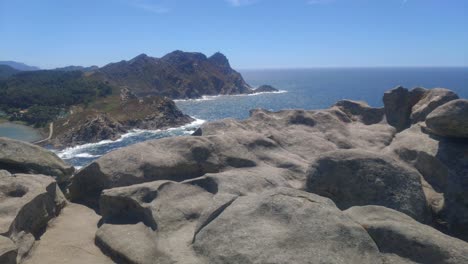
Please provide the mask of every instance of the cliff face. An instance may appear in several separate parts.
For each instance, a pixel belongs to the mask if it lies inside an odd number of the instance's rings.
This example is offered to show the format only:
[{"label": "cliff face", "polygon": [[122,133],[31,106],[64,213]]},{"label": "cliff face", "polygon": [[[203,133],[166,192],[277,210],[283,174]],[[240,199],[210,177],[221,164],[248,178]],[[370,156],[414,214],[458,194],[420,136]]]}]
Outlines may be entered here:
[{"label": "cliff face", "polygon": [[252,93],[253,91],[238,72],[232,69],[226,57],[222,53],[217,53],[210,57],[208,57],[201,53],[195,53],[175,51],[160,58],[155,58],[142,54],[128,61],[124,61],[108,64],[92,74],[92,77],[109,82],[120,87],[126,87],[139,97],[153,95],[166,96],[173,99],[198,98],[204,95],[235,94]]}]

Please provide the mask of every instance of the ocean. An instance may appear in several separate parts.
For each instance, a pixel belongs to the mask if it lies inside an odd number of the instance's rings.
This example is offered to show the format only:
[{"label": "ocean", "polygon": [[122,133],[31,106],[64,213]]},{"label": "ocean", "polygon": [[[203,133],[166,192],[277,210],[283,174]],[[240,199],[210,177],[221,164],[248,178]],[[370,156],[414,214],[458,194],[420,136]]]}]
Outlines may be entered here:
[{"label": "ocean", "polygon": [[383,92],[399,85],[409,88],[420,87],[430,88],[441,87],[453,90],[462,98],[468,98],[468,68],[315,68],[317,69],[257,70],[244,70],[240,71],[247,83],[255,87],[264,84],[269,84],[279,89],[279,93],[269,93],[254,95],[217,96],[193,100],[180,100],[176,101],[179,108],[185,113],[197,119],[194,123],[182,127],[155,131],[134,130],[116,141],[103,141],[98,143],[79,146],[62,150],[54,150],[59,156],[71,164],[79,168],[88,164],[97,158],[109,152],[135,143],[158,138],[189,135],[204,122],[228,118],[244,119],[248,117],[250,109],[261,108],[275,111],[283,109],[321,109],[329,107],[339,100],[346,99],[365,101],[370,105],[376,107],[382,107]]}]

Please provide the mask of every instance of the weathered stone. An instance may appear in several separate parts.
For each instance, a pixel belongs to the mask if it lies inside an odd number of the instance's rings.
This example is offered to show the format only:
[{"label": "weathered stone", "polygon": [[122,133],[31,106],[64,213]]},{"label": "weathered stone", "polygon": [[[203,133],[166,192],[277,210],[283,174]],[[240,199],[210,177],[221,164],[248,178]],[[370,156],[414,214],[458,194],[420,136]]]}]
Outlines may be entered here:
[{"label": "weathered stone", "polygon": [[404,212],[422,222],[427,222],[430,216],[421,184],[419,172],[392,158],[381,154],[360,150],[340,150],[332,152],[325,153],[316,160],[312,165],[308,173],[307,190],[308,191],[327,197],[333,200],[339,208],[343,210],[356,205],[380,205]]},{"label": "weathered stone", "polygon": [[12,173],[22,173],[41,174],[53,176],[59,183],[66,182],[74,171],[74,168],[68,165],[52,152],[37,146],[21,141],[0,137],[0,169],[6,170]]},{"label": "weathered stone", "polygon": [[13,242],[8,238],[1,235],[0,236],[0,263],[5,264],[16,264],[17,250],[17,248]]},{"label": "weathered stone", "polygon": [[28,252],[31,248],[35,239],[38,239],[47,226],[48,221],[57,216],[60,211],[65,205],[66,201],[56,183],[51,177],[39,175],[16,174],[12,176],[0,176],[0,235],[8,236],[14,241],[18,248],[18,259],[21,260]]},{"label": "weathered stone", "polygon": [[434,224],[441,230],[455,236],[468,241],[468,177],[468,159],[465,158],[468,151],[468,142],[465,140],[457,140],[446,138],[435,137],[427,133],[421,124],[417,124],[398,134],[389,146],[383,150],[384,153],[391,154],[395,154],[402,160],[415,167],[424,178],[423,185],[427,200],[432,209],[434,218]]},{"label": "weathered stone", "polygon": [[435,109],[440,106],[448,102],[459,98],[457,94],[447,89],[441,88],[433,88],[435,89],[430,89],[425,92],[422,97],[412,108],[411,114],[410,118],[413,124],[419,122],[424,121],[429,114]]},{"label": "weathered stone", "polygon": [[468,243],[446,235],[428,226],[419,223],[410,217],[404,214],[385,207],[377,206],[366,206],[362,207],[352,207],[344,212],[366,229],[369,234],[375,242],[382,253],[392,253],[408,259],[417,263],[451,264],[468,263]]},{"label": "weathered stone", "polygon": [[381,122],[383,118],[385,113],[383,108],[374,108],[370,107],[367,103],[349,100],[342,100],[337,102],[334,106],[336,106],[349,116],[352,120],[361,122],[367,125],[375,124]]},{"label": "weathered stone", "polygon": [[[395,129],[385,124],[364,125],[358,118],[353,122],[346,113],[336,107],[331,109],[314,111],[293,110],[274,112],[259,110],[253,111],[251,118],[244,121],[225,120],[212,123],[201,127],[195,134],[200,136],[168,138],[141,143],[109,153],[81,170],[74,176],[70,189],[71,198],[76,201],[87,199],[89,203],[97,200],[100,192],[104,189],[157,180],[181,181],[196,178],[208,173],[217,173],[244,168],[264,170],[267,166],[283,170],[280,177],[286,177],[285,186],[302,186],[305,180],[304,174],[310,161],[319,154],[341,148],[360,148],[380,150],[390,143],[395,133]],[[379,110],[365,108],[370,112],[379,112]],[[282,180],[275,176],[277,182]]]},{"label": "weathered stone", "polygon": [[[158,256],[164,264],[167,259],[171,259],[170,263],[200,263],[190,247],[196,227],[197,221],[205,210],[211,206],[214,202],[212,193],[208,192],[202,187],[194,183],[178,183],[166,181],[151,182],[105,190],[100,200],[100,206],[103,217],[102,221],[104,225],[99,229],[98,236],[99,245],[114,258],[121,259],[139,259],[130,263],[147,263],[144,261],[155,261],[150,259],[142,259],[137,256]],[[123,238],[118,242],[112,242],[115,238],[115,233],[119,234],[119,229],[128,230],[132,235],[129,239]],[[147,246],[141,246],[135,253],[131,250],[134,239],[142,242],[152,240]],[[126,242],[132,244],[131,246],[125,246]]]},{"label": "weathered stone", "polygon": [[158,246],[156,242],[156,235],[150,228],[141,223],[136,224],[118,225],[105,224],[100,227],[96,234],[96,244],[117,263],[145,264],[162,263],[160,264],[171,263],[175,263],[167,256],[158,250]]},{"label": "weathered stone", "polygon": [[426,120],[427,127],[429,128],[431,132],[437,135],[445,137],[462,138],[468,138],[468,100],[464,99],[457,99],[449,102],[437,108],[429,114]]},{"label": "weathered stone", "polygon": [[400,86],[388,91],[384,93],[383,99],[385,114],[388,124],[393,125],[399,132],[409,127],[411,123],[410,117],[412,108],[422,97],[426,91],[425,89],[421,88],[416,88],[409,91],[405,87]]},{"label": "weathered stone", "polygon": [[374,264],[382,263],[378,249],[362,227],[343,215],[330,200],[316,195],[292,189],[281,188],[258,195],[239,197],[215,217],[209,218],[195,237],[193,247],[196,252],[207,259],[207,263],[370,263]]}]

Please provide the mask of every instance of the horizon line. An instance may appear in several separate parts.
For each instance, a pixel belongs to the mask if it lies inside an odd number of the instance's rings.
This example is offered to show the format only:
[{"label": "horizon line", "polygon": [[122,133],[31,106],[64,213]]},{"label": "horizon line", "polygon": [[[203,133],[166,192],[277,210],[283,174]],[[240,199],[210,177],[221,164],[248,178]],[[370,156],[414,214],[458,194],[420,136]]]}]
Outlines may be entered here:
[{"label": "horizon line", "polygon": [[[319,69],[355,69],[388,68],[468,68],[468,65],[361,65],[341,66],[337,65],[327,66],[288,66],[284,67],[280,66],[276,67],[275,66],[271,67],[265,66],[267,67],[233,67],[231,64],[231,68],[232,68],[238,71],[249,70],[296,70]],[[71,67],[69,66],[84,67],[91,67],[96,66],[99,68],[105,67],[105,66],[115,62],[106,63],[101,66],[97,64],[91,64],[86,66],[77,64],[70,64],[53,67],[42,68],[42,67],[20,61],[8,59],[0,59],[0,61],[21,63],[32,67],[36,67],[40,70],[54,70],[58,68]]]}]

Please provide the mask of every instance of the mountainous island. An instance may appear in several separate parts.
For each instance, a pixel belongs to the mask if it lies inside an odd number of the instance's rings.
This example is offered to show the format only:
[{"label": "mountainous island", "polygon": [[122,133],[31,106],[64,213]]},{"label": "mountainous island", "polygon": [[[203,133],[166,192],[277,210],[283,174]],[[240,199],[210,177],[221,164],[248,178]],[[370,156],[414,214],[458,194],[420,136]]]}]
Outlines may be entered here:
[{"label": "mountainous island", "polygon": [[[128,263],[137,264],[170,263],[199,264],[226,263],[240,264],[255,263],[438,264],[468,264],[468,101],[449,90],[440,88],[431,89],[398,87],[383,94],[383,108],[374,108],[361,101],[341,100],[326,110],[285,110],[274,112],[255,108],[246,120],[226,119],[203,124],[192,136],[171,137],[143,142],[110,152],[77,172],[52,153],[35,145],[0,137],[0,264],[28,263]],[[106,99],[108,88],[85,79],[92,88],[90,94],[96,100]],[[140,107],[131,94],[121,108]]]},{"label": "mountainous island", "polygon": [[100,68],[94,66],[88,67],[72,66],[50,70],[38,70],[34,67],[10,62],[6,65],[0,65],[0,109],[11,121],[20,121],[42,129],[48,140],[44,141],[58,147],[64,147],[96,142],[107,139],[115,139],[132,129],[158,129],[179,126],[192,122],[192,118],[182,113],[172,100],[196,98],[206,95],[250,94],[258,92],[273,92],[278,90],[270,86],[265,86],[257,91],[249,86],[238,72],[232,69],[226,57],[221,52],[208,57],[201,53],[175,51],[160,58],[155,58],[142,54],[128,61],[112,63]]}]

